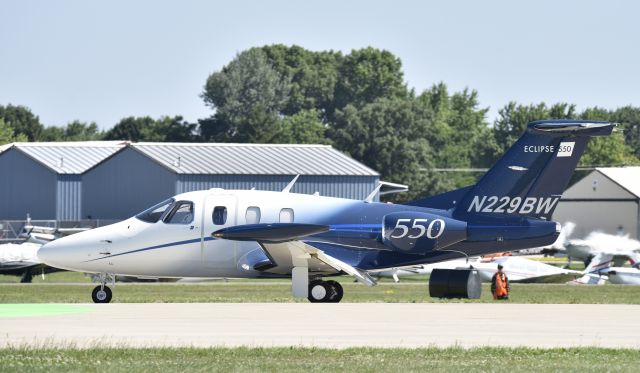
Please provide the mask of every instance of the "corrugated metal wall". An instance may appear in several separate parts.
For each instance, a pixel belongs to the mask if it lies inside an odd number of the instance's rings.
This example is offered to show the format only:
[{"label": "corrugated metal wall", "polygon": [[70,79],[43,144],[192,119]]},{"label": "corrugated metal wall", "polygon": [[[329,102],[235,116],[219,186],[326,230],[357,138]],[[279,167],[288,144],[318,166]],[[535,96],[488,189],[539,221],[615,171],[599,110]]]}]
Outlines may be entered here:
[{"label": "corrugated metal wall", "polygon": [[[295,175],[278,176],[274,175],[178,175],[176,186],[176,194],[191,191],[214,188],[235,189],[250,189],[280,191],[292,180]],[[356,199],[363,199],[374,189],[379,178],[375,176],[307,176],[303,175],[297,180],[292,192],[297,193],[311,194],[318,192],[324,196],[329,196]]]},{"label": "corrugated metal wall", "polygon": [[[60,176],[17,149],[10,149],[0,154],[0,219],[22,220],[29,213],[32,219],[79,220],[88,218],[97,219],[125,219],[164,199],[183,192],[213,188],[236,189],[282,190],[295,175],[178,175],[132,148],[126,148],[82,175],[64,174]],[[378,180],[378,176],[308,176],[302,175],[291,192],[309,194],[317,192],[321,195],[357,199],[364,199],[375,186]]]},{"label": "corrugated metal wall", "polygon": [[82,218],[90,217],[94,219],[121,219],[128,218],[162,200],[175,195],[176,176],[165,168],[131,148],[127,148],[108,159],[83,175],[82,198]]},{"label": "corrugated metal wall", "polygon": [[27,213],[34,219],[56,219],[56,175],[50,170],[28,157],[18,150],[11,149],[0,154],[0,219],[13,219],[20,220],[26,218]]},{"label": "corrugated metal wall", "polygon": [[82,179],[80,175],[58,175],[56,190],[56,220],[77,220],[82,219],[81,212],[82,198]]}]

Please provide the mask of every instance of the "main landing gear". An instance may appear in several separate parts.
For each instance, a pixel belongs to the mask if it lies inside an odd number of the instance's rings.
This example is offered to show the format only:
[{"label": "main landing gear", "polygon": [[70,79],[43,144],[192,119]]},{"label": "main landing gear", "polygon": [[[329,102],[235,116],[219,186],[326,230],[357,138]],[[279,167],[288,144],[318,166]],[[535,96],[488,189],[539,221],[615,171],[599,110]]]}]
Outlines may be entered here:
[{"label": "main landing gear", "polygon": [[[112,292],[110,288],[106,284],[112,277],[107,274],[100,274],[99,277],[100,285],[95,287],[92,292],[92,299],[94,303],[109,303],[112,298]],[[115,279],[113,276],[114,282],[115,284]]]},{"label": "main landing gear", "polygon": [[339,303],[343,296],[343,289],[341,285],[337,282],[332,280],[326,281],[321,280],[317,279],[310,282],[309,287],[308,300],[313,303]]}]

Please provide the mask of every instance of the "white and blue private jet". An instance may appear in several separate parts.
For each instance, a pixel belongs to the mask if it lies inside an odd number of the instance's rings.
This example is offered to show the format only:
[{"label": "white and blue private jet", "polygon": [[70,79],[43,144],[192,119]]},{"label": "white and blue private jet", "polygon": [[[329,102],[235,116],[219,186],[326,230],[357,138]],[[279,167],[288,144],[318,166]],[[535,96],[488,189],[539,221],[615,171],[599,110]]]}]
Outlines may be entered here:
[{"label": "white and blue private jet", "polygon": [[290,193],[291,184],[281,192],[214,189],[181,194],[160,203],[125,221],[60,239],[44,245],[37,254],[42,261],[54,267],[98,274],[101,284],[94,289],[92,295],[94,302],[105,303],[111,301],[112,293],[106,284],[116,275],[143,277],[165,277],[292,278],[293,297],[306,297],[312,302],[340,302],[344,291],[338,282],[322,278],[347,274],[368,285],[376,284],[367,271],[432,263],[459,258],[550,245],[557,239],[561,227],[550,218],[591,136],[608,136],[615,125],[607,122],[562,120],[531,122],[521,137],[494,166],[475,185],[404,204],[374,203],[371,197],[364,201]]}]

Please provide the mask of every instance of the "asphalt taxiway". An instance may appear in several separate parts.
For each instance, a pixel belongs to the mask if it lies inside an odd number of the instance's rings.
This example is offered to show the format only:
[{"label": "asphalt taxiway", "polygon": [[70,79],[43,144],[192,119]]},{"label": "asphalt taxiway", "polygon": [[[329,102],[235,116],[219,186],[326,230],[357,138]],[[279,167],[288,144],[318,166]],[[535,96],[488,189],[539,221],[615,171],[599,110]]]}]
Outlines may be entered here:
[{"label": "asphalt taxiway", "polygon": [[97,346],[125,346],[140,347],[163,346],[312,346],[334,348],[361,346],[377,347],[482,346],[501,346],[558,347],[585,346],[640,348],[640,305],[575,305],[494,303],[490,304],[454,303],[408,304],[360,303],[322,304],[298,303],[255,303],[115,304],[50,305],[12,305],[0,305],[0,346],[49,346],[56,345],[86,348]]}]

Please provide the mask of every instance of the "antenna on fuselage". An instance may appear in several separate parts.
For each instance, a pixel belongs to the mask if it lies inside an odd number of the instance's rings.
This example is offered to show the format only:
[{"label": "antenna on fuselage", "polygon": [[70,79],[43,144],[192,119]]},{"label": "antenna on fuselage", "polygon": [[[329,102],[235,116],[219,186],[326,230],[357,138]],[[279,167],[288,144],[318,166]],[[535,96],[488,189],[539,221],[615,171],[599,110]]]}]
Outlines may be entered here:
[{"label": "antenna on fuselage", "polygon": [[282,191],[282,193],[289,193],[290,191],[293,187],[300,175],[296,175]]}]

